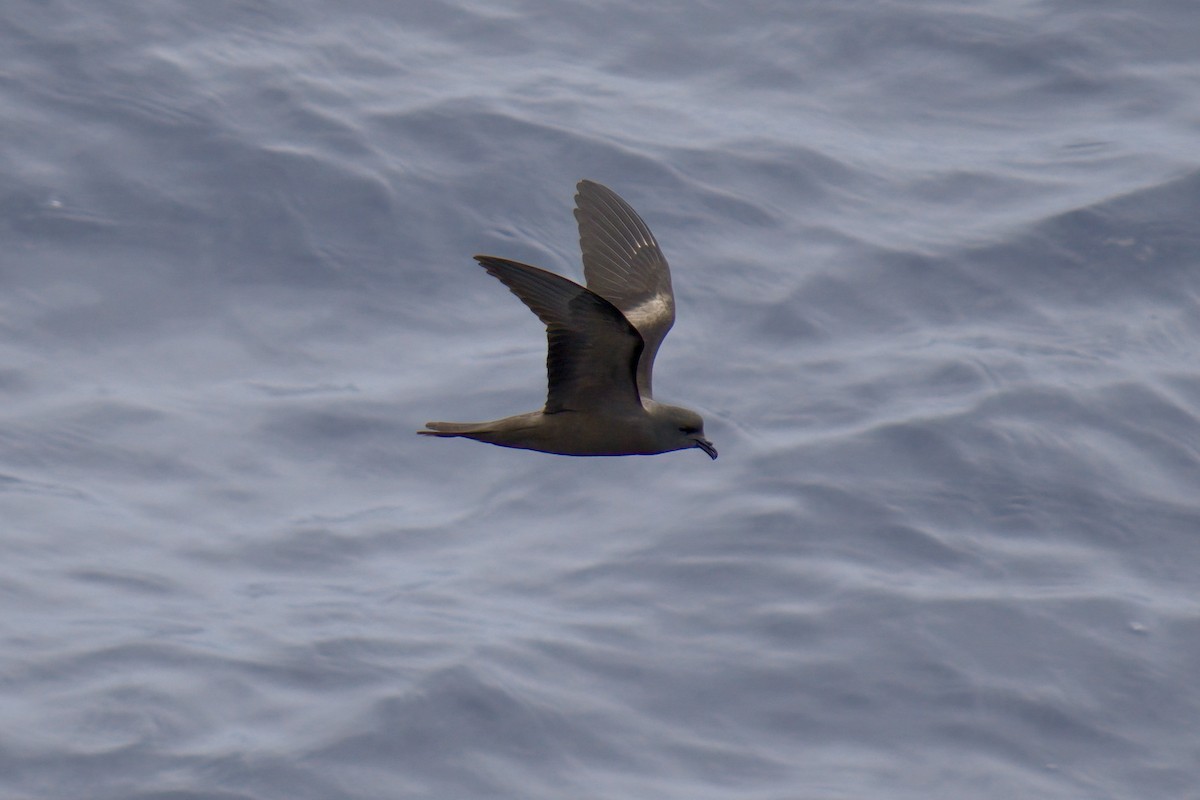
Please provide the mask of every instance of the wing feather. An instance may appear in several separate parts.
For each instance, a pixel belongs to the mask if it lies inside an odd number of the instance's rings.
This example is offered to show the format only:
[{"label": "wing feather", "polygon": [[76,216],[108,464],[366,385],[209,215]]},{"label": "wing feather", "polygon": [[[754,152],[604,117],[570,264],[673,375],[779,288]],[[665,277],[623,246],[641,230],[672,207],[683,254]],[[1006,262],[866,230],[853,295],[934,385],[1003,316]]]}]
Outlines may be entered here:
[{"label": "wing feather", "polygon": [[675,320],[675,307],[668,264],[653,234],[634,209],[614,192],[601,184],[584,180],[578,183],[575,214],[579,228],[584,270],[588,288],[614,305],[637,330],[644,342],[637,369],[637,382],[641,397],[651,397],[653,363],[659,347]]},{"label": "wing feather", "polygon": [[474,258],[492,275],[501,281],[545,323],[548,341],[547,362],[548,389],[545,413],[603,408],[611,411],[623,404],[642,408],[637,386],[636,368],[645,345],[639,332],[612,303],[596,293],[565,278],[529,265],[490,256],[478,255]]}]

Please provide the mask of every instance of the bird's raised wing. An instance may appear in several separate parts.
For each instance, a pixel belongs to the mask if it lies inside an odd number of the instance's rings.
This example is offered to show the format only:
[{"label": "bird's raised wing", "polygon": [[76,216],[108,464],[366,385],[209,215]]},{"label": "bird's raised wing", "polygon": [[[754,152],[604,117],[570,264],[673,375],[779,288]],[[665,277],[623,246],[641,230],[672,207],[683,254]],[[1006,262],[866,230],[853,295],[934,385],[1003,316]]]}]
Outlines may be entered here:
[{"label": "bird's raised wing", "polygon": [[636,380],[636,368],[644,347],[641,335],[612,303],[592,291],[565,278],[532,266],[496,257],[478,255],[474,258],[492,275],[500,280],[546,324],[548,342],[547,365],[548,389],[545,413],[599,409],[614,411],[624,405],[641,409]]},{"label": "bird's raised wing", "polygon": [[613,304],[637,330],[645,343],[637,369],[637,381],[641,397],[651,398],[653,362],[660,345],[675,320],[675,307],[668,264],[652,233],[637,213],[613,191],[598,183],[583,179],[577,187],[575,216],[577,220],[587,287]]}]

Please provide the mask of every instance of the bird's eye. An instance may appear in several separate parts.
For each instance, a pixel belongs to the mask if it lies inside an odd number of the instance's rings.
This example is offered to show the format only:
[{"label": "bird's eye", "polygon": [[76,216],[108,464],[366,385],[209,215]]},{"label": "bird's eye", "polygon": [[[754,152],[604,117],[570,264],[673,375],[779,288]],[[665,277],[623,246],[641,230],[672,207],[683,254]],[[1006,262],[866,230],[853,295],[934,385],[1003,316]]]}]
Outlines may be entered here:
[{"label": "bird's eye", "polygon": [[698,429],[690,426],[683,426],[679,428],[680,432],[686,435],[690,435],[696,433]]}]

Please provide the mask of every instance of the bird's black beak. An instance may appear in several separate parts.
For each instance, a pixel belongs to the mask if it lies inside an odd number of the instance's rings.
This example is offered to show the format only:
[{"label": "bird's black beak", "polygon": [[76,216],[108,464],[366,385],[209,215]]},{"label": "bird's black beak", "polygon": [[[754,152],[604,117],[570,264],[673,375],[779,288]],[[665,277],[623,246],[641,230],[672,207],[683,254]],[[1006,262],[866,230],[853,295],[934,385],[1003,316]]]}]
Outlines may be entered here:
[{"label": "bird's black beak", "polygon": [[701,438],[696,440],[695,448],[696,447],[701,449],[714,460],[718,458],[718,452],[712,443],[706,439]]}]

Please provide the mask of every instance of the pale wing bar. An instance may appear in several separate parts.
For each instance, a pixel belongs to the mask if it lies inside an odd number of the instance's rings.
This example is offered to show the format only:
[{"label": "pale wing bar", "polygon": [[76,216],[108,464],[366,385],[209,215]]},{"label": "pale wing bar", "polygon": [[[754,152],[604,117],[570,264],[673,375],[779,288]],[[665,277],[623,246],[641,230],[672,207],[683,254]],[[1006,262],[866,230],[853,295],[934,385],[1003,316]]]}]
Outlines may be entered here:
[{"label": "pale wing bar", "polygon": [[578,223],[585,274],[589,288],[614,304],[639,331],[646,345],[637,370],[641,397],[650,397],[653,361],[659,346],[674,322],[675,313],[669,268],[655,238],[637,212],[607,187],[586,180],[579,182],[575,214]]}]

